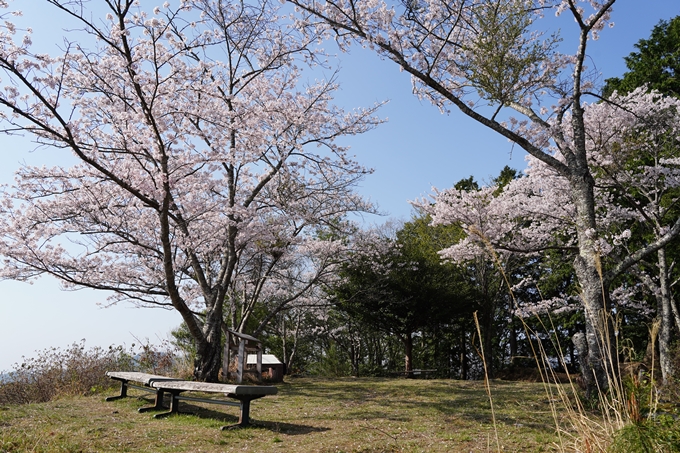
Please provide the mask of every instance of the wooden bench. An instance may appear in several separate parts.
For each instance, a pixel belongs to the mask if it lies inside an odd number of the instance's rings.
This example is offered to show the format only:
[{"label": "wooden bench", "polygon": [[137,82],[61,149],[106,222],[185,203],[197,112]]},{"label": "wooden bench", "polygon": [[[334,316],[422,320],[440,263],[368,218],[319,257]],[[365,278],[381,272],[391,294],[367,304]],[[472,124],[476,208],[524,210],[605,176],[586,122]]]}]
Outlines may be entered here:
[{"label": "wooden bench", "polygon": [[[107,397],[105,401],[111,401],[127,397],[127,391],[130,387],[155,394],[155,406],[140,408],[138,412],[144,412],[152,410],[158,410],[163,409],[164,392],[151,387],[151,383],[159,381],[175,381],[176,379],[160,375],[156,375],[138,372],[115,372],[109,371],[105,374],[112,379],[120,381],[121,385],[120,394],[116,396]],[[133,383],[143,384],[141,386]]]},{"label": "wooden bench", "polygon": [[404,371],[393,373],[397,376],[399,376],[416,379],[421,377],[427,379],[436,373],[438,371],[435,369],[415,369],[410,371]]},{"label": "wooden bench", "polygon": [[[166,393],[171,395],[169,412],[155,414],[154,418],[162,418],[179,412],[179,401],[191,401],[240,407],[239,423],[233,426],[223,426],[222,430],[234,427],[244,427],[250,425],[250,402],[264,396],[277,394],[277,388],[273,386],[243,385],[235,385],[215,383],[192,382],[163,376],[132,372],[107,372],[106,375],[113,379],[121,381],[121,395],[107,398],[107,402],[127,396],[127,388],[132,387],[157,394],[154,406],[139,408],[140,412],[163,409],[163,400]],[[221,393],[240,402],[234,402],[216,398],[209,398],[191,397],[180,395],[185,392]],[[130,381],[141,383],[144,387],[129,383]]]},{"label": "wooden bench", "polygon": [[[238,424],[233,426],[223,426],[222,429],[248,426],[250,422],[249,414],[251,401],[269,395],[273,395],[277,394],[277,388],[273,386],[245,385],[235,385],[216,383],[193,382],[187,381],[152,381],[151,386],[155,388],[160,392],[170,393],[171,397],[170,411],[165,413],[157,414],[153,417],[158,418],[167,416],[178,412],[180,401],[192,401],[233,406],[240,406],[240,412]],[[183,392],[221,393],[230,398],[238,400],[238,403],[214,398],[205,398],[182,396]]]}]

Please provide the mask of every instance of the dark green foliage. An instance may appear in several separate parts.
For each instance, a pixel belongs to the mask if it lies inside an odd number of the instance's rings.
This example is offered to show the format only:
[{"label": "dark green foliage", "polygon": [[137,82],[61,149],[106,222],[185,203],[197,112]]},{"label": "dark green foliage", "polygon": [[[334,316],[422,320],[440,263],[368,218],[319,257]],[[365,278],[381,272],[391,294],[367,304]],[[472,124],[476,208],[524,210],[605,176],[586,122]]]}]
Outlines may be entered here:
[{"label": "dark green foliage", "polygon": [[520,176],[518,171],[506,165],[501,171],[498,177],[497,177],[492,180],[492,184],[497,187],[494,195],[500,194],[504,189],[512,180],[516,179]]},{"label": "dark green foliage", "polygon": [[462,179],[455,184],[454,188],[461,191],[466,191],[479,190],[479,184],[475,181],[473,176],[466,179]]},{"label": "dark green foliage", "polygon": [[361,249],[350,258],[342,268],[342,283],[327,289],[329,299],[335,304],[329,308],[320,299],[320,305],[296,316],[295,310],[283,311],[274,318],[261,337],[265,349],[288,363],[290,372],[320,375],[391,376],[404,369],[405,352],[409,351],[412,368],[438,369],[438,377],[462,377],[479,376],[478,360],[471,343],[474,329],[472,312],[479,308],[465,268],[441,261],[438,252],[461,238],[462,230],[457,227],[432,227],[428,217],[416,217],[397,232],[383,238],[386,242],[375,245],[375,250]]},{"label": "dark green foliage", "polygon": [[184,354],[193,362],[196,356],[196,350],[195,343],[190,333],[186,323],[182,322],[179,326],[171,331],[172,338],[171,343],[177,350]]},{"label": "dark green foliage", "polygon": [[632,423],[628,424],[615,433],[613,441],[609,451],[612,453],[675,453],[680,451],[680,424],[671,415],[662,415],[662,416],[651,418],[646,418],[636,423]]},{"label": "dark green foliage", "polygon": [[412,357],[413,335],[423,329],[453,323],[460,316],[471,316],[470,290],[456,266],[441,262],[437,252],[455,241],[456,236],[460,235],[460,229],[453,227],[432,227],[429,217],[418,217],[407,223],[396,234],[396,238],[383,238],[383,244],[375,244],[375,250],[356,254],[342,269],[343,282],[332,289],[332,297],[337,307],[355,319],[378,330],[395,336],[403,342],[409,362]]},{"label": "dark green foliage", "polygon": [[312,375],[326,377],[345,377],[350,375],[351,371],[349,361],[345,355],[340,351],[335,343],[331,343],[323,356],[318,359],[315,363],[311,363],[309,367],[309,371]]},{"label": "dark green foliage", "polygon": [[616,91],[624,95],[646,84],[649,89],[654,89],[664,94],[676,97],[680,96],[680,15],[668,21],[662,20],[654,28],[649,39],[642,39],[635,45],[636,51],[625,57],[626,65],[629,71],[624,74],[622,78],[613,78],[607,79],[603,91],[603,96],[607,97]]}]

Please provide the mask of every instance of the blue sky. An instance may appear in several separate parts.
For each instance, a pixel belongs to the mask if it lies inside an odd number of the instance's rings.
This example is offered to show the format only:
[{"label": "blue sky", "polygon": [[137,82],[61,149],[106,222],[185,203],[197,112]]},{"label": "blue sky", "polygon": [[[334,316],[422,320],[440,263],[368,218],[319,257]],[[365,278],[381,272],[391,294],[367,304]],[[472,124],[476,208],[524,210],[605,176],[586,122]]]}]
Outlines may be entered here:
[{"label": "blue sky", "polygon": [[[389,121],[377,129],[346,141],[361,163],[376,170],[359,186],[359,191],[392,217],[408,219],[412,211],[407,201],[429,195],[432,187],[445,188],[473,174],[478,181],[487,181],[507,165],[519,169],[524,169],[524,153],[504,140],[456,111],[444,116],[431,105],[412,96],[410,78],[389,61],[381,61],[368,51],[356,47],[350,54],[339,55],[341,88],[336,101],[346,109],[389,100],[379,113]],[[58,282],[50,278],[42,278],[32,284],[8,281],[0,281],[0,370],[7,370],[23,356],[34,357],[34,351],[54,346],[63,348],[84,338],[87,346],[140,343],[137,339],[156,343],[168,337],[170,330],[182,322],[178,313],[154,309],[139,309],[123,304],[103,309],[99,304],[106,304],[106,294],[89,290],[70,292],[60,291]],[[680,15],[680,3],[676,0],[647,0],[643,3],[635,0],[619,0],[613,13],[614,28],[605,30],[598,41],[591,42],[589,66],[597,69],[605,78],[621,75],[625,70],[623,57],[629,54],[639,39],[649,37],[652,28],[661,20]],[[0,183],[11,183],[13,172],[21,161],[50,165],[60,163],[59,159],[43,150],[32,152],[31,142],[16,138],[0,137],[1,148]],[[24,20],[36,30],[35,44],[53,49],[60,40],[52,30],[63,25],[53,23],[54,10],[36,0],[15,0],[14,5],[25,12]],[[549,22],[563,31],[563,52],[574,50],[576,44],[568,33],[575,28],[572,20],[565,15],[558,20],[549,17]],[[364,220],[369,223],[382,223],[387,218],[369,217]],[[141,0],[151,9],[162,0]]]}]

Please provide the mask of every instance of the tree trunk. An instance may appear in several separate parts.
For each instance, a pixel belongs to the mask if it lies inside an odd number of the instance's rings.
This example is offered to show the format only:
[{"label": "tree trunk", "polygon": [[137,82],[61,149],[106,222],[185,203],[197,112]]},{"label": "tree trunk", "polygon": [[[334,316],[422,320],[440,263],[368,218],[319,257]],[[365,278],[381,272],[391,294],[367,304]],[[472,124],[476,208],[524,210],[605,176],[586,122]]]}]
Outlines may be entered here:
[{"label": "tree trunk", "polygon": [[491,298],[489,301],[488,311],[484,315],[483,345],[484,349],[484,354],[486,361],[487,377],[492,380],[495,376],[494,351],[494,338],[496,333],[494,319],[496,298]]},{"label": "tree trunk", "polygon": [[467,358],[466,337],[466,333],[464,329],[461,329],[460,344],[461,349],[460,358],[460,376],[461,380],[467,380],[468,376],[468,362]]},{"label": "tree trunk", "polygon": [[[568,345],[569,361],[569,365],[571,365],[571,367],[575,369],[578,359],[577,360],[576,348],[572,341],[572,345]],[[571,338],[575,333],[575,331],[571,329],[568,329],[568,337]],[[565,364],[565,370],[569,370],[566,363]]]},{"label": "tree trunk", "polygon": [[222,366],[222,328],[223,318],[222,320],[223,306],[217,297],[217,299],[207,311],[205,323],[203,326],[203,340],[197,342],[197,356],[194,363],[194,377],[197,381],[204,382],[219,382],[219,372]]},{"label": "tree trunk", "polygon": [[401,337],[404,344],[405,368],[406,373],[413,371],[413,338],[411,332]]},{"label": "tree trunk", "polygon": [[282,317],[278,317],[278,321],[281,327],[278,330],[278,334],[281,339],[282,344],[281,346],[282,356],[282,360],[286,365],[286,369],[290,371],[290,361],[288,357],[287,338],[287,333],[285,317],[281,316]]},{"label": "tree trunk", "polygon": [[578,332],[572,336],[572,341],[578,355],[578,360],[580,368],[582,372],[583,383],[586,388],[586,393],[589,398],[590,394],[589,389],[593,387],[588,387],[588,382],[585,380],[591,375],[583,371],[588,369],[588,347],[586,339],[585,334],[581,332]]},{"label": "tree trunk", "polygon": [[518,349],[517,334],[515,325],[514,316],[511,316],[508,324],[509,334],[510,359],[510,363],[514,365],[515,358],[518,354]]},{"label": "tree trunk", "polygon": [[675,322],[675,326],[677,331],[680,332],[680,313],[678,310],[677,305],[673,297],[672,293],[670,293],[670,306]]},{"label": "tree trunk", "polygon": [[673,374],[673,367],[670,350],[672,321],[671,296],[670,294],[668,269],[664,247],[657,251],[659,273],[660,295],[659,313],[661,317],[661,323],[658,340],[659,348],[659,363],[662,374],[662,380],[664,385],[669,384]]},{"label": "tree trunk", "polygon": [[359,377],[359,360],[360,356],[361,346],[360,342],[356,341],[356,340],[350,332],[350,346],[351,366],[352,370],[351,372],[353,377]]},{"label": "tree trunk", "polygon": [[601,281],[595,267],[586,263],[582,257],[578,257],[575,261],[576,274],[581,287],[581,296],[585,312],[585,336],[583,345],[576,345],[579,353],[579,362],[582,367],[581,371],[589,394],[598,389],[605,390],[609,388],[611,374],[615,357],[614,351],[615,347],[611,340],[610,316],[603,302],[604,296]]},{"label": "tree trunk", "polygon": [[194,363],[194,377],[197,381],[204,382],[219,382],[219,374],[222,364],[222,348],[220,344],[206,341],[201,343],[197,349],[197,356]]},{"label": "tree trunk", "polygon": [[581,370],[588,394],[593,394],[599,390],[606,391],[612,382],[616,380],[615,375],[618,371],[618,361],[608,304],[608,291],[606,283],[603,279],[599,252],[597,244],[597,229],[595,213],[594,182],[584,158],[582,171],[569,178],[576,210],[576,226],[579,249],[579,253],[574,262],[574,267],[580,288],[581,297],[585,313],[585,325],[586,329],[584,343],[577,345]]},{"label": "tree trunk", "polygon": [[494,316],[498,289],[491,289],[493,268],[487,265],[484,260],[480,260],[482,263],[482,268],[481,283],[483,292],[482,296],[483,304],[481,311],[481,332],[480,345],[483,351],[487,376],[490,380],[494,377],[493,354],[494,320]]}]

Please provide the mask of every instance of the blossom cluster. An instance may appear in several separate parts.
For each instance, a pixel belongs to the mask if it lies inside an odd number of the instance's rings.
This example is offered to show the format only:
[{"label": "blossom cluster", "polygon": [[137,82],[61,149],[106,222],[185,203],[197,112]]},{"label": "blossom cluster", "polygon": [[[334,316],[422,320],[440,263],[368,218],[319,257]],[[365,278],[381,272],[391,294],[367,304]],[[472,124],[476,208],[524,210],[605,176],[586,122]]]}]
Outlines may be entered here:
[{"label": "blossom cluster", "polygon": [[332,80],[303,85],[300,64],[312,51],[309,39],[284,27],[269,4],[203,0],[172,7],[168,2],[148,13],[138,7],[111,9],[106,20],[92,19],[87,11],[71,10],[86,30],[72,39],[67,52],[57,56],[33,55],[27,39],[15,39],[15,29],[9,21],[0,29],[0,77],[6,87],[0,94],[2,130],[26,132],[54,152],[70,150],[79,162],[71,167],[23,167],[17,172],[16,185],[3,188],[0,200],[0,277],[27,279],[44,272],[57,276],[69,287],[83,286],[113,291],[112,299],[173,306],[190,314],[230,298],[243,302],[243,293],[256,300],[286,301],[293,295],[303,296],[313,282],[326,275],[342,243],[320,239],[320,231],[331,223],[341,227],[345,213],[374,209],[353,190],[357,182],[371,171],[355,161],[337,141],[338,137],[363,133],[381,122],[374,114],[378,106],[346,112],[332,103],[337,86]]}]

